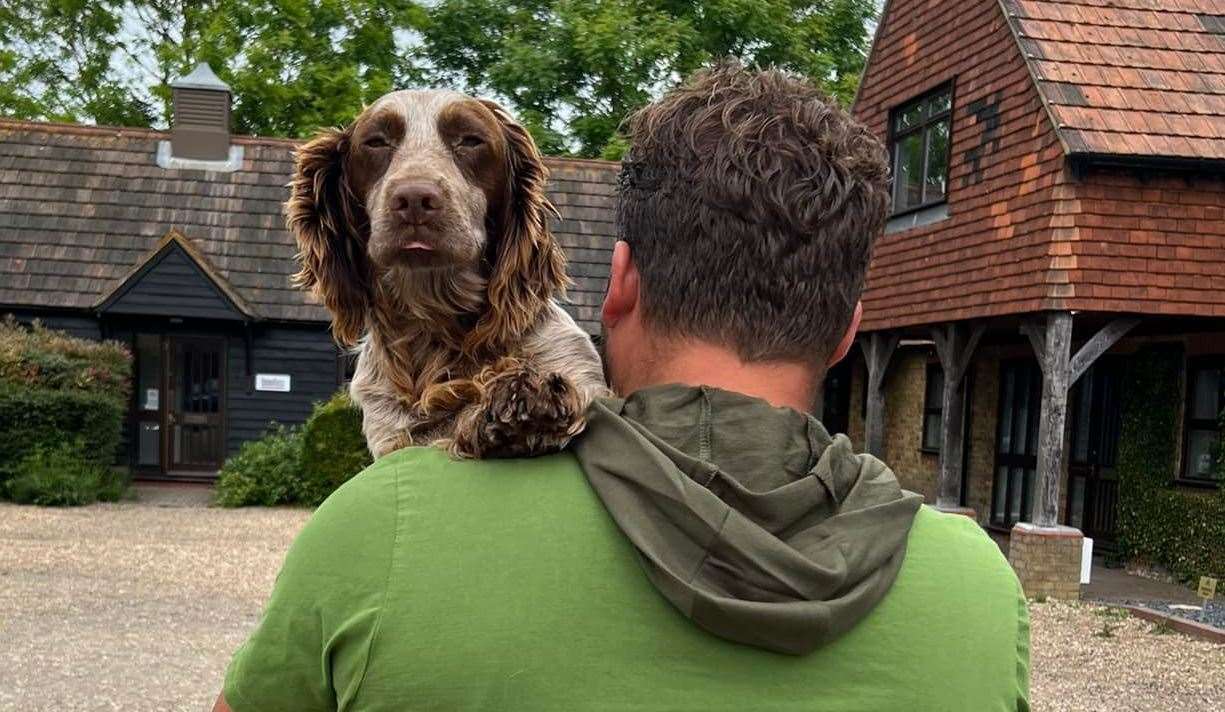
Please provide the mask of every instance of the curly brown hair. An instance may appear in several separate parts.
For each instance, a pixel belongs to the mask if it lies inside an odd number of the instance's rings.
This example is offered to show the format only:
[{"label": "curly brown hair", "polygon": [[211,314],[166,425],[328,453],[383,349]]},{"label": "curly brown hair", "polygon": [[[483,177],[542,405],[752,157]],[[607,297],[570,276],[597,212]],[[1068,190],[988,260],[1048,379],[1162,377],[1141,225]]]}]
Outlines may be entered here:
[{"label": "curly brown hair", "polygon": [[641,279],[645,319],[656,330],[731,346],[746,361],[826,359],[845,332],[863,288],[873,241],[883,229],[890,203],[888,162],[881,142],[811,83],[778,70],[748,70],[732,60],[703,71],[631,117],[626,125],[631,144],[623,164],[617,222],[620,237],[630,244]]}]

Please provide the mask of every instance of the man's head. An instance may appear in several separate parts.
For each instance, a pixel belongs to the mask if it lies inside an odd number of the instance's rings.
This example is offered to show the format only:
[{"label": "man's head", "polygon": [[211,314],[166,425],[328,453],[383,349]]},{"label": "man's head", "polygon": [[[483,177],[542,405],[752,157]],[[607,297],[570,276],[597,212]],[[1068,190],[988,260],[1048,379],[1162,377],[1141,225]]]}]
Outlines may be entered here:
[{"label": "man's head", "polygon": [[651,379],[644,373],[677,349],[697,343],[730,351],[744,364],[787,363],[808,365],[816,378],[849,348],[874,238],[881,232],[889,206],[888,165],[882,144],[812,84],[776,70],[752,71],[731,62],[696,74],[691,80],[635,114],[627,124],[631,144],[623,165],[617,223],[620,237],[603,312],[607,353],[613,385],[622,391]]}]

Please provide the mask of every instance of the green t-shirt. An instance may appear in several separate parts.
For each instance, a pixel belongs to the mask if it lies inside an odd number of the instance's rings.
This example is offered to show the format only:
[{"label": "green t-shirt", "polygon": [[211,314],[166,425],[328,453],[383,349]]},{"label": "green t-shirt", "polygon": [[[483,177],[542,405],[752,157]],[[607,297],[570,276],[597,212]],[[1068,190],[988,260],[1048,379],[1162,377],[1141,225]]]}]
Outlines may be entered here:
[{"label": "green t-shirt", "polygon": [[650,584],[631,545],[609,516],[570,453],[526,460],[455,462],[436,449],[412,448],[384,457],[332,495],[314,515],[291,547],[260,625],[230,664],[223,691],[234,712],[341,710],[532,710],[736,710],[929,710],[978,712],[1028,710],[1028,618],[1017,580],[994,543],[971,520],[923,507],[914,522],[901,572],[884,600],[852,631],[806,657],[779,654],[718,639],[687,620]]}]

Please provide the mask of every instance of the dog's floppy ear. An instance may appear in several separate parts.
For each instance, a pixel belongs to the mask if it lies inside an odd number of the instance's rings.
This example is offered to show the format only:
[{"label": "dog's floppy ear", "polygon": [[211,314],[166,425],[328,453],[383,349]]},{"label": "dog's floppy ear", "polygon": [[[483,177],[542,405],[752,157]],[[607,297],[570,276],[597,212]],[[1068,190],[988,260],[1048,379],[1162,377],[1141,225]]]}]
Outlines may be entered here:
[{"label": "dog's floppy ear", "polygon": [[502,215],[496,221],[497,233],[490,236],[494,262],[487,289],[488,308],[465,341],[469,351],[488,349],[499,350],[521,338],[533,325],[550,300],[568,286],[564,257],[549,228],[548,218],[558,214],[545,195],[547,168],[530,134],[495,103],[482,100],[498,120],[507,144],[507,169],[509,193]]},{"label": "dog's floppy ear", "polygon": [[344,175],[344,160],[348,150],[350,137],[345,131],[330,128],[297,149],[295,173],[290,184],[290,197],[284,206],[287,225],[297,240],[300,270],[294,277],[295,285],[309,290],[322,301],[331,314],[334,339],[344,345],[354,345],[363,333],[372,290],[371,266],[366,252],[369,227],[366,211],[351,190]]}]

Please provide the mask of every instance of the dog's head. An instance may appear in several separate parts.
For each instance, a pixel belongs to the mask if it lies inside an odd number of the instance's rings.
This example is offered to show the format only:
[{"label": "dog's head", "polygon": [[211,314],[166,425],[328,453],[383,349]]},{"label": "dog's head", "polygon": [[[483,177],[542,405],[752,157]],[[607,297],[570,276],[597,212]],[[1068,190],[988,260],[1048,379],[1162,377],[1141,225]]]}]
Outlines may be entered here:
[{"label": "dog's head", "polygon": [[467,349],[496,348],[521,337],[553,296],[565,286],[564,259],[548,228],[548,214],[553,210],[544,194],[547,171],[531,136],[494,103],[447,91],[400,91],[386,95],[364,111],[347,130],[327,130],[299,148],[285,217],[299,245],[297,284],[313,291],[333,315],[333,333],[340,343],[351,345],[360,338],[377,294],[376,281],[412,285],[412,280],[478,274],[487,281],[481,313],[464,341]]}]

